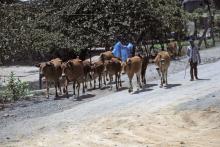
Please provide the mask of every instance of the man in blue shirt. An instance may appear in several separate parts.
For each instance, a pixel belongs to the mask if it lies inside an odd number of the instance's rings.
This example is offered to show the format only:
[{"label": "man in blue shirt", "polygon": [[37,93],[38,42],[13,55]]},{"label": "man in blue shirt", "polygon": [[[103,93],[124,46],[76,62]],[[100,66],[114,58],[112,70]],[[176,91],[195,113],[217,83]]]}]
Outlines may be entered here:
[{"label": "man in blue shirt", "polygon": [[112,52],[114,56],[122,59],[122,62],[126,62],[127,58],[131,57],[132,55],[133,46],[130,42],[128,45],[125,45],[125,41],[123,38],[122,41],[119,41],[115,44]]}]

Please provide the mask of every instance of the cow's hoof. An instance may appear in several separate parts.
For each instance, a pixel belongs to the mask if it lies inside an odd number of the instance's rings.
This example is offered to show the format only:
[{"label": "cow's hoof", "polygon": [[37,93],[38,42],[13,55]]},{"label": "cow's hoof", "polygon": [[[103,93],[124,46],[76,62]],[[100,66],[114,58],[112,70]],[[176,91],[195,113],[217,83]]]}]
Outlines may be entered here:
[{"label": "cow's hoof", "polygon": [[134,91],[131,89],[128,90],[129,94],[130,93]]},{"label": "cow's hoof", "polygon": [[59,100],[60,98],[59,97],[55,97],[54,100]]},{"label": "cow's hoof", "polygon": [[160,85],[160,88],[163,88],[163,85]]},{"label": "cow's hoof", "polygon": [[81,101],[82,99],[79,97],[77,97],[77,101]]},{"label": "cow's hoof", "polygon": [[69,98],[69,95],[67,94],[66,93],[66,98],[70,99]]}]

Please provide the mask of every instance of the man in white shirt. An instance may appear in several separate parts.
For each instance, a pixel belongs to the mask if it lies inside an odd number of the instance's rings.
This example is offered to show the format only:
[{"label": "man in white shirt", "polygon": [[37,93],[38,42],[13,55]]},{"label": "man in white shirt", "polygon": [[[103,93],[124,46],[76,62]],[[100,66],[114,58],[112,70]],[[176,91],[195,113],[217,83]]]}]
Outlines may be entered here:
[{"label": "man in white shirt", "polygon": [[187,51],[187,56],[189,57],[190,69],[190,73],[191,77],[190,81],[193,81],[194,80],[194,76],[198,81],[198,74],[197,65],[201,63],[200,53],[199,52],[198,47],[194,44],[194,40],[190,39],[190,46],[188,46]]}]

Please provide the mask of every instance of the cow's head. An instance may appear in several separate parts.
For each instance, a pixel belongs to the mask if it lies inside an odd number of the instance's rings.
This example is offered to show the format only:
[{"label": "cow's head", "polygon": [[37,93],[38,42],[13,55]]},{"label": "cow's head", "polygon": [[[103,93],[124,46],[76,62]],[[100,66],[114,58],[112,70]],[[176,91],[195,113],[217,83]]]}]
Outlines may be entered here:
[{"label": "cow's head", "polygon": [[54,66],[54,64],[53,63],[49,61],[50,62],[44,62],[36,64],[34,65],[39,68],[40,75],[43,76],[45,74],[46,70]]},{"label": "cow's head", "polygon": [[161,65],[165,65],[165,59],[161,58],[160,63]]},{"label": "cow's head", "polygon": [[122,74],[125,74],[126,73],[126,69],[127,63],[125,62],[121,62],[122,72]]}]

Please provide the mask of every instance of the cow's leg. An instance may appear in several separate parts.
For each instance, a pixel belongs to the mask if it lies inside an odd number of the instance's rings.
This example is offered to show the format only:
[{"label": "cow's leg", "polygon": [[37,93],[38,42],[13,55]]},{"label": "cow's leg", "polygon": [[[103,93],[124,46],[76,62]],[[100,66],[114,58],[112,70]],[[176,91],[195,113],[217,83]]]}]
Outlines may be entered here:
[{"label": "cow's leg", "polygon": [[109,81],[108,76],[108,72],[106,71],[105,73],[106,77],[106,81]]},{"label": "cow's leg", "polygon": [[58,93],[57,91],[58,85],[59,85],[57,81],[54,82],[55,90],[55,99],[59,98],[58,97]]},{"label": "cow's leg", "polygon": [[58,87],[60,91],[60,95],[62,95],[61,85],[59,79],[57,85],[58,83]]},{"label": "cow's leg", "polygon": [[165,75],[165,81],[166,87],[168,85],[168,81],[167,78],[168,74],[168,70],[166,70]]},{"label": "cow's leg", "polygon": [[118,74],[116,72],[115,77],[116,89],[118,92]]},{"label": "cow's leg", "polygon": [[102,79],[102,75],[100,73],[99,78],[99,88],[101,88]]},{"label": "cow's leg", "polygon": [[75,95],[75,86],[76,82],[74,80],[73,85],[73,95]]},{"label": "cow's leg", "polygon": [[141,73],[141,80],[143,84],[146,84],[145,73],[146,70],[143,70]]},{"label": "cow's leg", "polygon": [[96,79],[94,79],[94,90],[96,87]]},{"label": "cow's leg", "polygon": [[83,91],[82,89],[83,95],[85,92],[85,87],[83,83],[85,82],[85,81],[82,83],[83,87]]},{"label": "cow's leg", "polygon": [[78,91],[77,94],[77,100],[80,100],[79,94],[80,90],[80,84],[81,83],[77,82],[78,89],[76,90]]},{"label": "cow's leg", "polygon": [[49,99],[49,82],[50,81],[46,80],[46,87],[47,93],[46,91],[47,99]]},{"label": "cow's leg", "polygon": [[92,88],[92,80],[90,80],[90,88]]},{"label": "cow's leg", "polygon": [[85,81],[83,83],[85,89],[87,89],[87,77],[88,75],[85,76]]},{"label": "cow's leg", "polygon": [[164,81],[163,83],[164,77],[164,73],[162,71],[161,76],[161,83],[160,87],[163,87],[163,85]]},{"label": "cow's leg", "polygon": [[121,74],[119,71],[118,76],[118,80],[120,87],[122,87]]},{"label": "cow's leg", "polygon": [[146,86],[146,68],[145,70],[143,76],[144,81],[143,82]]},{"label": "cow's leg", "polygon": [[106,85],[106,76],[104,72],[103,77],[105,87]]},{"label": "cow's leg", "polygon": [[64,88],[65,86],[64,91],[65,93],[67,98],[69,98],[68,91],[68,80],[65,80],[65,82],[64,86],[65,84]]},{"label": "cow's leg", "polygon": [[112,86],[113,88],[112,83],[112,79],[110,74],[109,73],[109,77],[110,83],[109,81],[110,86],[110,90],[112,90]]},{"label": "cow's leg", "polygon": [[130,75],[129,78],[129,82],[130,86],[128,92],[129,90],[129,93],[133,91],[133,88],[132,81],[134,73]]},{"label": "cow's leg", "polygon": [[140,78],[141,77],[140,74],[136,74],[137,78],[137,87],[138,85],[137,90],[140,90],[138,89],[143,87],[142,86]]},{"label": "cow's leg", "polygon": [[142,88],[141,73],[141,69],[136,75],[137,75],[137,80],[139,81],[137,81],[140,89],[141,88]]}]

